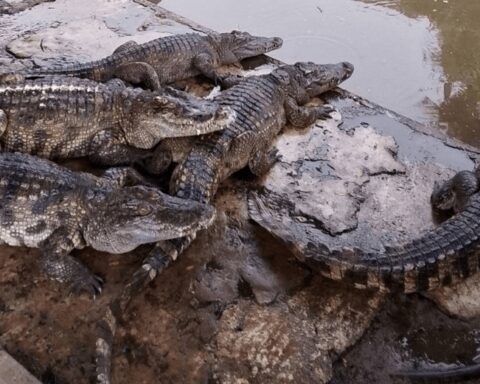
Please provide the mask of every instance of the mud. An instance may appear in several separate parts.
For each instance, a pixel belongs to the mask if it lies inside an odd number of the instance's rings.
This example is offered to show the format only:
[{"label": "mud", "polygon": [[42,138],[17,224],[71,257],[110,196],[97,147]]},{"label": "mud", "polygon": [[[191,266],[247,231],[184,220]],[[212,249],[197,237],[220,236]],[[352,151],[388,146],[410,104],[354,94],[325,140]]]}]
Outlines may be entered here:
[{"label": "mud", "polygon": [[[286,130],[277,143],[282,159],[264,180],[255,180],[247,171],[235,176],[221,186],[215,201],[219,214],[214,226],[200,234],[190,249],[133,302],[125,323],[120,326],[114,349],[113,383],[300,383],[361,382],[362,377],[378,378],[376,382],[391,383],[388,373],[393,369],[442,361],[447,364],[468,363],[476,350],[478,329],[473,321],[451,320],[422,296],[387,298],[376,292],[358,291],[321,278],[299,262],[274,239],[247,219],[246,194],[254,188],[282,194],[297,205],[298,226],[341,244],[358,243],[377,249],[385,242],[406,239],[434,224],[428,201],[433,181],[446,178],[456,170],[471,169],[477,153],[458,142],[431,136],[421,125],[344,91],[328,96],[327,100],[340,111],[332,119],[302,131]],[[37,269],[38,250],[0,247],[0,345],[44,382],[89,384],[94,374],[95,321],[102,317],[106,305],[118,293],[149,250],[147,246],[125,255],[113,256],[88,249],[74,253],[95,272],[106,279],[105,290],[96,300],[70,295],[63,286],[47,280]],[[145,41],[162,35],[189,31],[188,22],[142,1],[87,1],[78,4],[67,0],[59,0],[1,19],[0,48],[1,69],[96,59],[111,53],[116,46],[128,40]],[[478,312],[453,309],[447,297],[462,297],[465,308],[477,300],[473,288],[463,292],[460,286],[436,295],[435,299],[442,307],[470,318]],[[211,88],[198,81],[188,83],[187,88],[206,95]],[[446,332],[455,349],[434,342]],[[270,65],[249,73],[263,73],[271,69]],[[250,61],[249,69],[258,65],[258,61]],[[191,28],[199,31],[202,27],[191,23]],[[363,337],[373,320],[373,328]]]}]

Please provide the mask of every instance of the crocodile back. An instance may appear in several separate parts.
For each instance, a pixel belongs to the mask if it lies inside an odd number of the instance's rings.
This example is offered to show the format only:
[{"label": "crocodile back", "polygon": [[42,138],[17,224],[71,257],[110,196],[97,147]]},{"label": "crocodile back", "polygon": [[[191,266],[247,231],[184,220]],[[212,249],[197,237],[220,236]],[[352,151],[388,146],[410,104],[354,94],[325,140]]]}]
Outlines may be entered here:
[{"label": "crocodile back", "polygon": [[247,166],[253,155],[260,151],[267,151],[275,137],[286,123],[285,113],[283,105],[284,97],[283,92],[273,77],[268,75],[259,77],[251,77],[219,95],[215,100],[223,106],[230,107],[236,114],[234,121],[223,131],[205,136],[198,140],[183,161],[177,166],[172,177],[171,188],[171,193],[180,197],[194,199],[200,201],[210,201],[217,189],[219,183],[233,173]]},{"label": "crocodile back", "polygon": [[157,73],[161,84],[164,84],[198,75],[200,73],[192,67],[192,60],[199,53],[213,52],[206,37],[195,33],[181,34],[158,38],[142,44],[131,45],[112,54],[102,59],[85,63],[74,64],[61,67],[43,68],[27,71],[27,75],[35,76],[42,75],[65,75],[86,78],[103,82],[113,78],[118,67],[127,63],[138,62],[149,63]]},{"label": "crocodile back", "polygon": [[30,80],[9,84],[0,84],[0,108],[7,116],[7,127],[0,140],[5,150],[24,152],[50,158],[59,158],[85,156],[92,136],[102,129],[114,126],[119,117],[115,113],[114,103],[116,90],[104,85],[89,80],[72,78],[51,77],[43,79]]},{"label": "crocodile back", "polygon": [[13,153],[2,153],[0,159],[0,240],[12,246],[24,245],[34,247],[44,240],[59,226],[68,224],[69,219],[66,215],[75,215],[76,208],[81,210],[81,200],[82,192],[96,185],[94,176],[70,171],[51,162],[23,154]]}]

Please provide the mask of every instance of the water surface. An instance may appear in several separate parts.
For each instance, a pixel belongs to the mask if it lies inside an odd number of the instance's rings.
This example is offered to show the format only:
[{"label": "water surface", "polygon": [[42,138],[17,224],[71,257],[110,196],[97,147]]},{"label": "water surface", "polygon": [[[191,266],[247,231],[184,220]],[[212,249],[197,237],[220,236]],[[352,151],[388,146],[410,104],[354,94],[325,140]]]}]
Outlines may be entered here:
[{"label": "water surface", "polygon": [[480,146],[480,139],[477,135],[477,128],[480,118],[480,78],[478,68],[480,61],[479,39],[480,35],[480,2],[473,0],[361,0],[304,0],[300,2],[292,0],[245,0],[241,1],[225,0],[163,0],[162,5],[213,29],[224,31],[238,29],[264,35],[276,35],[284,38],[284,47],[271,55],[289,63],[305,60],[320,62],[352,61],[356,68],[354,76],[344,84],[346,88],[384,106],[424,123],[430,123],[466,142]]}]

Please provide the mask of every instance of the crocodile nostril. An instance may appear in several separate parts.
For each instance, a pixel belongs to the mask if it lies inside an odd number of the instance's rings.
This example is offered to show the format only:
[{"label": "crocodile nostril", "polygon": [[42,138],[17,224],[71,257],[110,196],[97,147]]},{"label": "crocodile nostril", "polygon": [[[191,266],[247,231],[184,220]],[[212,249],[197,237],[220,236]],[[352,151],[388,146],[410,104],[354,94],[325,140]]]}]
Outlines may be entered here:
[{"label": "crocodile nostril", "polygon": [[352,64],[348,62],[344,62],[342,63],[344,68],[349,74],[353,73],[354,69],[354,68],[353,64]]},{"label": "crocodile nostril", "polygon": [[278,37],[275,37],[273,40],[275,46],[278,47],[282,46],[283,44],[283,39]]}]

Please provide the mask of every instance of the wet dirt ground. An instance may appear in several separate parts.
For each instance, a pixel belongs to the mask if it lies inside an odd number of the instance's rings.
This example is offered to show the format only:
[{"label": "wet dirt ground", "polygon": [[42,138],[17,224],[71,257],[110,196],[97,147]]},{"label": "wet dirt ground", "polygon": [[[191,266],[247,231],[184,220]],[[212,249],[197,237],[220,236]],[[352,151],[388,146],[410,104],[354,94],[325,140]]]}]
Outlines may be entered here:
[{"label": "wet dirt ground", "polygon": [[[269,235],[247,219],[246,196],[252,188],[286,195],[298,207],[299,217],[308,213],[308,221],[298,221],[300,227],[313,221],[315,234],[343,244],[359,242],[374,248],[391,241],[408,239],[435,225],[428,202],[433,181],[445,179],[456,170],[472,168],[479,151],[349,93],[332,93],[326,98],[340,113],[303,131],[288,129],[276,144],[283,158],[265,178],[258,181],[245,171],[223,184],[214,201],[219,213],[215,225],[200,235],[190,249],[133,302],[127,321],[119,329],[114,351],[113,383],[329,383],[399,383],[388,374],[400,368],[469,364],[479,351],[479,278],[425,296],[387,297],[376,292],[358,291],[315,275]],[[95,321],[100,318],[107,303],[118,293],[149,250],[146,246],[127,255],[113,256],[88,249],[74,253],[106,281],[105,290],[94,302],[90,297],[70,295],[63,286],[45,279],[35,266],[38,250],[0,247],[0,345],[45,383],[91,383],[94,372]],[[40,65],[95,59],[107,55],[119,44],[133,38],[140,43],[162,35],[190,31],[191,27],[131,1],[84,1],[80,4],[59,0],[1,19],[0,64],[14,69],[34,62]],[[206,91],[204,83],[194,82],[188,88]],[[260,71],[269,71],[272,66],[263,66]]]}]

